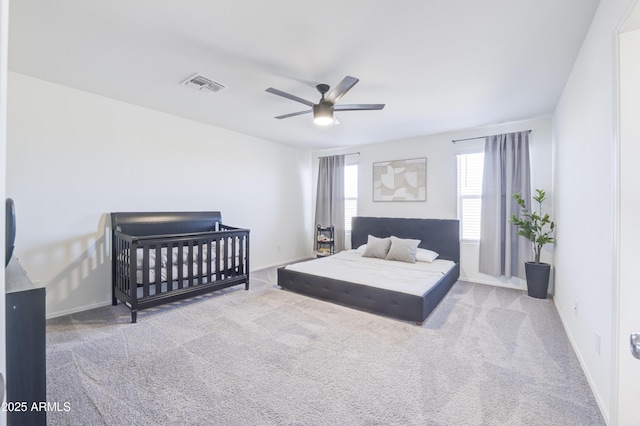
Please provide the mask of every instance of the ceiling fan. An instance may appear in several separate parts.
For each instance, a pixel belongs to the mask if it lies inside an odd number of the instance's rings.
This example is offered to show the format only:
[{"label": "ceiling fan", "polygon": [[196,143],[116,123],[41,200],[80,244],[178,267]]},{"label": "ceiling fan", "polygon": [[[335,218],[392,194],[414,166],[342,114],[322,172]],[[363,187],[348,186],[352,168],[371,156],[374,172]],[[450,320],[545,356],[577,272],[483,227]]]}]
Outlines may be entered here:
[{"label": "ceiling fan", "polygon": [[347,76],[329,93],[330,86],[326,84],[317,84],[316,89],[321,93],[321,99],[317,104],[274,88],[267,88],[266,92],[281,96],[309,106],[311,109],[283,115],[275,117],[277,119],[282,119],[313,112],[314,122],[320,125],[328,125],[334,122],[333,111],[379,110],[382,110],[386,104],[350,104],[336,105],[336,102],[352,88],[360,80],[354,77]]}]

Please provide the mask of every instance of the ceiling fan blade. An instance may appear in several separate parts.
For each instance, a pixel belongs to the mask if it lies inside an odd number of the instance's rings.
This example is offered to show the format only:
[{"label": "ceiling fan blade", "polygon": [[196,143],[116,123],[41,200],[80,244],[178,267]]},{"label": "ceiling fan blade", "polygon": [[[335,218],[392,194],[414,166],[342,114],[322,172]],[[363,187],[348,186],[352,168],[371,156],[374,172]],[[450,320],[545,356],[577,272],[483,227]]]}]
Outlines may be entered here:
[{"label": "ceiling fan blade", "polygon": [[334,111],[346,111],[367,110],[382,110],[386,104],[343,104],[334,106]]},{"label": "ceiling fan blade", "polygon": [[282,119],[300,115],[305,114],[312,112],[312,110],[304,110],[306,111],[302,111],[274,117],[277,119]]},{"label": "ceiling fan blade", "polygon": [[325,99],[332,104],[334,104],[345,94],[357,83],[358,83],[359,79],[350,76],[346,76],[338,85],[334,87],[332,91],[327,95]]},{"label": "ceiling fan blade", "polygon": [[265,90],[267,92],[280,96],[285,97],[285,98],[299,102],[311,107],[315,104],[311,102],[302,98],[296,96],[271,87]]}]

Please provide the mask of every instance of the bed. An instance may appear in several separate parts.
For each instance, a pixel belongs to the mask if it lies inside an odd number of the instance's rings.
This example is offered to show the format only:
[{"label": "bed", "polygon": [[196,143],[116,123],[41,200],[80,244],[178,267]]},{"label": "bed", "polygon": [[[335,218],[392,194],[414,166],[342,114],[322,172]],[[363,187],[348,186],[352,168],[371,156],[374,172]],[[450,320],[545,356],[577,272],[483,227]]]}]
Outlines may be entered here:
[{"label": "bed", "polygon": [[[346,252],[342,255],[336,255],[286,266],[278,269],[278,284],[281,288],[354,308],[403,320],[422,324],[448,292],[459,277],[460,263],[459,220],[435,219],[354,217],[352,221],[351,247],[361,249]],[[421,279],[412,274],[411,282],[402,283],[397,277],[403,275],[403,263],[410,269],[420,268],[419,262],[412,263],[380,258],[363,258],[368,264],[378,263],[383,269],[380,273],[366,271],[372,281],[375,275],[388,276],[387,282],[356,282],[350,273],[341,279],[340,264],[344,270],[349,269],[352,261],[355,268],[356,257],[362,257],[363,246],[371,241],[371,236],[381,239],[394,237],[398,240],[419,240],[417,247],[425,253],[437,252],[437,261],[425,262],[441,265],[434,268],[440,271],[429,272],[430,277],[425,276],[424,280],[431,280],[422,290],[418,291],[414,288]],[[356,275],[365,276],[365,272],[356,272]],[[432,272],[440,275],[434,279]]]},{"label": "bed", "polygon": [[221,212],[121,212],[111,213],[112,245],[112,304],[116,306],[119,300],[131,309],[131,323],[137,322],[137,311],[144,309],[241,284],[249,290],[249,230],[222,224]]}]

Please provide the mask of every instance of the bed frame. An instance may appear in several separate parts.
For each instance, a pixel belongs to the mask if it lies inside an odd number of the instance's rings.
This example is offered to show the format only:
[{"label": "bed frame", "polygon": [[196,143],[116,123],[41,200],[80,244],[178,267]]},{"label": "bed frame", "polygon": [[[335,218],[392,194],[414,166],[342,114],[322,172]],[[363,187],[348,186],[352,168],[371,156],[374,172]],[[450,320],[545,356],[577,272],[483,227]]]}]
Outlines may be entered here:
[{"label": "bed frame", "polygon": [[[119,299],[130,308],[132,324],[137,321],[137,311],[144,309],[245,283],[245,289],[249,290],[249,230],[221,224],[221,212],[150,212],[111,213],[112,243],[112,304],[117,305]],[[166,260],[161,261],[163,253]]]},{"label": "bed frame", "polygon": [[282,268],[278,268],[278,285],[282,288],[354,308],[399,319],[422,324],[448,292],[459,277],[460,265],[459,221],[442,219],[387,218],[371,217],[354,217],[352,221],[351,247],[355,249],[366,242],[369,234],[382,238],[392,236],[422,240],[419,247],[439,252],[439,258],[455,261],[455,266],[422,296],[418,296],[354,283],[307,274]]}]

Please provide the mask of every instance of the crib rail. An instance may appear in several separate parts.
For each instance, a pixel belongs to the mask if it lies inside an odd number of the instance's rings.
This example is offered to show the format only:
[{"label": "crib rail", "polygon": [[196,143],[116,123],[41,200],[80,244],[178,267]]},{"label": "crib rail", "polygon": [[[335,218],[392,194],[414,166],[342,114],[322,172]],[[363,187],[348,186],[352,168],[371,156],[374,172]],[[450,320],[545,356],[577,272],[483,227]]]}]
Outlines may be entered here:
[{"label": "crib rail", "polygon": [[113,231],[112,263],[113,283],[113,304],[120,300],[132,310],[132,322],[136,322],[136,314],[138,310],[175,300],[224,288],[234,285],[245,283],[245,289],[249,288],[249,230],[218,224],[218,231],[195,232],[184,234],[132,236],[117,229]]}]

